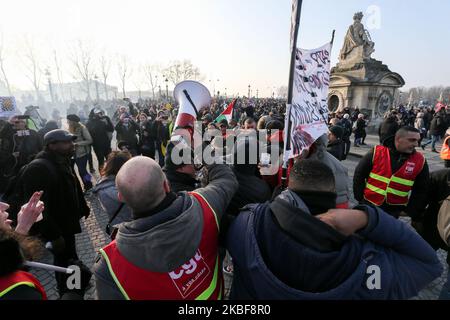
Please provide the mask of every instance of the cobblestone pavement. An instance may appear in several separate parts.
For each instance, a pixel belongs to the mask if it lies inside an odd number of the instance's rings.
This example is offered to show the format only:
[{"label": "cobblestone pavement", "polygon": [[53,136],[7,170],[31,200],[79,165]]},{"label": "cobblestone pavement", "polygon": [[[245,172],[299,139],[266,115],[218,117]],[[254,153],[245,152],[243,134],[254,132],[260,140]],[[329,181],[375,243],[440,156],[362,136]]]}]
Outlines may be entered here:
[{"label": "cobblestone pavement", "polygon": [[[88,267],[92,267],[97,253],[99,249],[110,241],[104,230],[108,220],[106,213],[103,211],[97,199],[93,196],[87,196],[86,198],[91,210],[91,214],[88,219],[81,221],[82,228],[83,232],[76,237],[78,254],[80,258]],[[439,250],[438,255],[445,270],[441,277],[437,279],[421,292],[418,297],[414,298],[416,300],[433,300],[437,299],[442,287],[446,280],[448,270],[448,266],[446,262],[446,252]],[[49,298],[53,300],[57,299],[56,284],[53,273],[40,270],[32,270],[33,275],[34,273],[44,286]],[[442,162],[436,154],[426,153],[427,158],[430,166],[430,170],[433,171],[442,168]],[[348,160],[343,163],[349,170],[349,175],[352,177],[359,158],[355,156],[350,156]],[[90,300],[95,298],[95,289],[93,279],[92,279],[90,288],[86,294],[85,299]],[[226,292],[226,296],[228,296],[232,278],[227,275],[224,276]],[[43,257],[42,262],[52,264],[52,254],[48,253]],[[357,151],[362,154],[370,149],[366,148],[367,150],[362,149]],[[368,137],[367,142],[375,141],[374,137]],[[406,223],[410,224],[408,219],[402,219]],[[349,182],[350,189],[352,189],[351,178]]]}]

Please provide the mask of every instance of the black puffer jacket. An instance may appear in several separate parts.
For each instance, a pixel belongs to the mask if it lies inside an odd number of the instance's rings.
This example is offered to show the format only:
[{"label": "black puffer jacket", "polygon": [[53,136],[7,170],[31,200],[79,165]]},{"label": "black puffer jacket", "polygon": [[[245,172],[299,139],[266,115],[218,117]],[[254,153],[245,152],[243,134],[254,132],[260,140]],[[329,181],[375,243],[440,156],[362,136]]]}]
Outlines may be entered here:
[{"label": "black puffer jacket", "polygon": [[[442,203],[450,194],[450,169],[444,169],[431,173],[430,182],[428,190],[428,206],[425,212],[423,223],[423,231],[422,236],[435,250],[440,248],[449,251],[449,248],[441,238],[437,228],[438,214]],[[447,262],[450,262],[450,257],[447,255]]]},{"label": "black puffer jacket", "polygon": [[128,143],[131,147],[133,149],[137,150],[138,148],[138,142],[139,126],[134,121],[130,120],[128,124],[129,125],[126,125],[121,122],[120,122],[116,125],[115,129],[117,132],[117,141],[124,141]]},{"label": "black puffer jacket", "polygon": [[8,181],[8,177],[14,175],[14,171],[15,161],[13,154],[12,156],[14,145],[13,137],[14,131],[10,123],[4,123],[2,128],[0,130],[0,193],[4,192],[7,186]]},{"label": "black puffer jacket", "polygon": [[234,165],[233,170],[239,183],[239,188],[238,190],[232,199],[227,211],[228,214],[233,215],[237,215],[240,209],[249,204],[259,203],[263,203],[270,200],[272,195],[269,185],[266,182],[256,175],[258,167],[250,165]]},{"label": "black puffer jacket", "polygon": [[344,154],[345,148],[344,144],[342,140],[337,140],[333,142],[330,142],[327,147],[327,152],[328,152],[334,156],[334,157],[340,161],[343,161],[344,159]]},{"label": "black puffer jacket", "polygon": [[104,117],[100,118],[90,115],[90,118],[86,126],[93,139],[93,145],[94,149],[104,150],[108,150],[111,148],[111,144],[109,136],[114,131],[114,127],[109,117]]},{"label": "black puffer jacket", "polygon": [[90,212],[83,195],[80,183],[68,159],[52,152],[43,151],[37,155],[36,159],[44,159],[50,162],[54,169],[51,173],[48,167],[40,163],[31,163],[24,172],[22,178],[24,190],[24,203],[35,191],[45,191],[41,199],[45,204],[44,219],[32,227],[32,234],[39,234],[47,241],[55,240],[62,235],[73,235],[82,232],[79,221],[82,216],[87,217]]},{"label": "black puffer jacket", "polygon": [[446,130],[447,130],[447,124],[444,117],[443,117],[441,113],[436,113],[433,118],[431,122],[430,130],[430,134],[436,136],[442,136],[444,135]]}]

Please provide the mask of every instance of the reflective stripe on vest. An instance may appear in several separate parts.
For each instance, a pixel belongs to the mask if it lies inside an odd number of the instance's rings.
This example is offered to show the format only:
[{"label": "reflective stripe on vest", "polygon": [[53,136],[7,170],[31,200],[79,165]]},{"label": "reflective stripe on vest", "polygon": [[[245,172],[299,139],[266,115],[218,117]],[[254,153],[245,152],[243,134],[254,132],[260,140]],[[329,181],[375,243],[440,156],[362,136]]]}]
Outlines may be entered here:
[{"label": "reflective stripe on vest", "polygon": [[414,153],[393,176],[392,174],[390,154],[388,148],[383,146],[376,146],[374,153],[372,171],[369,176],[364,193],[365,200],[377,206],[381,206],[385,202],[390,205],[397,205],[404,206],[408,204],[410,195],[415,179],[421,172],[425,163],[424,157],[419,153]]},{"label": "reflective stripe on vest", "polygon": [[440,156],[442,160],[450,160],[450,148],[448,144],[450,137],[450,136],[446,138],[443,144],[440,154]]},{"label": "reflective stripe on vest", "polygon": [[114,241],[100,251],[108,267],[109,272],[120,291],[126,300],[150,300],[154,299],[171,300],[177,299],[194,300],[222,299],[223,281],[222,272],[220,268],[217,242],[218,238],[219,227],[217,215],[204,197],[196,193],[189,194],[201,204],[204,222],[201,241],[194,257],[172,272],[162,273],[153,272],[139,268],[128,261],[120,253]]},{"label": "reflective stripe on vest", "polygon": [[32,275],[26,272],[22,271],[18,271],[5,277],[0,278],[0,298],[1,298],[16,288],[20,286],[27,286],[35,289],[41,293],[43,300],[47,300],[47,297],[45,291],[42,286],[36,278]]}]

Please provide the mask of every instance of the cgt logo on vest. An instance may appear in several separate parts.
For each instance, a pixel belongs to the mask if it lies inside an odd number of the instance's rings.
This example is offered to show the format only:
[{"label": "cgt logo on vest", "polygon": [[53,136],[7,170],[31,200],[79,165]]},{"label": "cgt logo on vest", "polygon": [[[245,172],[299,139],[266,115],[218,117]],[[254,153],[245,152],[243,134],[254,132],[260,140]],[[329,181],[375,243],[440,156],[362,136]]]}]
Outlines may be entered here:
[{"label": "cgt logo on vest", "polygon": [[208,266],[205,262],[202,256],[200,251],[198,250],[195,256],[186,263],[174,271],[170,272],[169,275],[182,297],[185,298],[205,281],[210,277],[211,271]]},{"label": "cgt logo on vest", "polygon": [[413,175],[416,165],[415,163],[411,162],[407,162],[407,164],[405,170],[405,174],[408,175]]}]

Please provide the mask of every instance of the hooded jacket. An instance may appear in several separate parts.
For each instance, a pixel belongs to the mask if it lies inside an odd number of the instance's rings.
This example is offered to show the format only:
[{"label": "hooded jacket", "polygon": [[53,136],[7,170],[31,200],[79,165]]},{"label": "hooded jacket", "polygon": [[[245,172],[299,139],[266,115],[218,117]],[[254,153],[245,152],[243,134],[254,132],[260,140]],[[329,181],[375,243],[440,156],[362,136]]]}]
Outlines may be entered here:
[{"label": "hooded jacket", "polygon": [[[110,219],[116,213],[121,204],[118,198],[118,193],[115,182],[115,176],[109,176],[101,179],[96,185],[93,189],[93,193],[97,195],[99,200],[102,207]],[[132,220],[131,209],[126,205],[124,205],[115,219],[111,223],[111,225],[115,225],[119,224],[123,222],[128,222]]]},{"label": "hooded jacket", "polygon": [[89,121],[88,121],[86,126],[88,129],[92,137],[94,149],[107,151],[111,149],[111,141],[110,136],[114,131],[114,127],[109,117],[105,116],[100,118],[91,113],[89,117]]},{"label": "hooded jacket", "polygon": [[[203,226],[203,213],[199,202],[185,191],[177,195],[175,200],[167,207],[155,214],[126,223],[121,224],[116,238],[117,248],[126,259],[137,267],[153,272],[168,273],[176,269],[193,257],[200,244]],[[237,181],[231,169],[225,165],[215,165],[208,168],[210,185],[195,191],[205,198],[217,214],[219,221],[224,214],[227,207],[238,187]],[[105,260],[99,255],[94,266],[96,285],[97,298],[103,300],[122,300],[123,296],[110,274]]]},{"label": "hooded jacket", "polygon": [[[255,299],[262,300],[307,300],[406,299],[416,296],[420,290],[440,275],[443,269],[433,249],[418,235],[405,224],[392,218],[378,208],[362,207],[368,215],[369,222],[366,228],[355,235],[346,238],[327,225],[309,214],[305,204],[291,192],[288,196],[280,196],[271,204],[267,203],[250,207],[239,215],[232,224],[228,234],[227,248],[233,258],[234,268],[234,276],[230,299],[243,300]],[[369,288],[374,270],[379,270],[380,281],[378,286]]]},{"label": "hooded jacket", "polygon": [[318,160],[324,163],[331,168],[334,174],[336,186],[337,199],[337,203],[341,204],[349,202],[349,184],[348,169],[342,165],[340,161],[327,151],[328,138],[325,134],[315,142],[316,150],[308,159],[314,160]]}]

